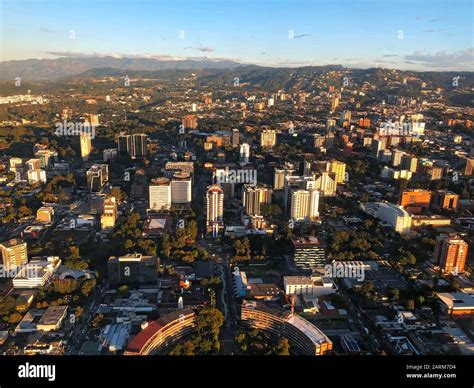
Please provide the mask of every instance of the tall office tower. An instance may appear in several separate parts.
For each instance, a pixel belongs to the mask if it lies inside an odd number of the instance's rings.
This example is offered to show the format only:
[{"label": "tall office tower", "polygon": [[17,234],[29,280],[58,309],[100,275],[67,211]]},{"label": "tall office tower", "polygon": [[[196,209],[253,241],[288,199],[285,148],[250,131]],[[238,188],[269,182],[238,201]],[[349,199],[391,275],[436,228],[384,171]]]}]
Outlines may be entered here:
[{"label": "tall office tower", "polygon": [[134,178],[133,181],[131,188],[131,196],[135,198],[145,198],[148,192],[148,187],[145,170],[142,168],[138,168],[135,172]]},{"label": "tall office tower", "polygon": [[87,172],[87,182],[89,190],[91,193],[100,191],[104,185],[108,180],[108,164],[93,164]]},{"label": "tall office tower", "polygon": [[239,145],[239,140],[240,134],[238,129],[237,128],[233,128],[235,129],[232,129],[232,145],[235,147]]},{"label": "tall office tower", "polygon": [[339,97],[338,97],[335,95],[334,95],[331,100],[331,111],[334,112],[338,106],[339,104]]},{"label": "tall office tower", "polygon": [[87,133],[80,133],[79,137],[80,141],[80,147],[81,157],[83,161],[88,161],[90,155],[92,151],[91,140],[91,136]]},{"label": "tall office tower", "polygon": [[240,162],[241,164],[245,164],[249,163],[250,148],[249,144],[245,143],[242,143],[240,146]]},{"label": "tall office tower", "polygon": [[185,172],[176,172],[173,176],[171,183],[171,202],[174,204],[187,204],[191,202],[192,196],[192,183],[190,174]]},{"label": "tall office tower", "polygon": [[255,185],[245,184],[243,187],[243,205],[245,208],[247,215],[252,216],[261,216],[261,204],[271,203],[272,190],[269,186],[261,184],[259,185]]},{"label": "tall office tower", "polygon": [[171,207],[171,181],[167,178],[156,178],[151,181],[149,187],[149,208],[154,211],[169,210]]},{"label": "tall office tower", "polygon": [[276,131],[274,130],[266,129],[261,131],[260,138],[261,147],[264,148],[270,148],[276,145]]},{"label": "tall office tower", "polygon": [[434,258],[441,268],[446,273],[461,273],[464,271],[468,249],[468,245],[459,235],[453,234],[442,234],[437,237],[434,252]]},{"label": "tall office tower", "polygon": [[145,134],[133,134],[132,137],[132,148],[130,156],[134,159],[138,158],[142,158],[146,157],[147,153],[147,144],[148,136]]},{"label": "tall office tower", "polygon": [[224,193],[222,189],[219,185],[212,185],[208,186],[206,195],[207,211],[206,223],[207,231],[210,234],[214,237],[217,237],[220,231],[224,226],[223,222],[224,200]]},{"label": "tall office tower", "polygon": [[336,161],[338,160],[332,160],[330,164],[330,172],[334,173],[336,177],[336,181],[339,185],[339,183],[344,183],[345,179],[346,165],[344,162]]},{"label": "tall office tower", "polygon": [[124,155],[129,155],[131,151],[132,147],[132,136],[130,135],[120,134],[118,137],[118,150],[119,154]]},{"label": "tall office tower", "polygon": [[3,265],[3,270],[8,273],[10,271],[14,271],[18,267],[27,264],[28,260],[27,249],[27,243],[19,239],[12,239],[2,243],[0,243],[0,250],[2,255]]},{"label": "tall office tower", "polygon": [[104,200],[103,208],[103,212],[101,218],[101,230],[109,230],[114,229],[117,218],[117,205],[115,197],[109,197]]},{"label": "tall office tower", "polygon": [[195,115],[185,115],[182,120],[182,127],[185,129],[196,129],[197,127],[197,119]]}]

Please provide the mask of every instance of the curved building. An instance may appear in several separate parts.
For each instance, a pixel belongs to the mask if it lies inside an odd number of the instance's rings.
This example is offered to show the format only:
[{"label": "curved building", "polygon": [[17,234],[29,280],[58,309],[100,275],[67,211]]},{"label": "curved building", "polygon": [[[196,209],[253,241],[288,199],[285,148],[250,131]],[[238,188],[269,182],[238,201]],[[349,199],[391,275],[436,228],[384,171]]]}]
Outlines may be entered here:
[{"label": "curved building", "polygon": [[161,178],[152,179],[149,186],[149,208],[154,211],[169,210],[171,207],[171,184],[168,178],[161,177]]},{"label": "curved building", "polygon": [[176,172],[173,176],[171,183],[171,202],[178,204],[186,204],[191,202],[192,196],[192,187],[190,174],[186,172]]},{"label": "curved building", "polygon": [[248,327],[262,330],[287,338],[290,344],[290,349],[301,355],[322,355],[332,350],[332,343],[328,337],[320,330],[315,326],[303,318],[286,310],[270,307],[261,302],[249,301],[244,300],[241,307],[241,324]]},{"label": "curved building", "polygon": [[186,336],[193,332],[196,322],[196,315],[192,309],[184,309],[182,310],[177,310],[161,317],[159,319],[148,324],[148,326],[139,333],[130,341],[124,354],[127,355],[145,355],[162,354],[173,345]]}]

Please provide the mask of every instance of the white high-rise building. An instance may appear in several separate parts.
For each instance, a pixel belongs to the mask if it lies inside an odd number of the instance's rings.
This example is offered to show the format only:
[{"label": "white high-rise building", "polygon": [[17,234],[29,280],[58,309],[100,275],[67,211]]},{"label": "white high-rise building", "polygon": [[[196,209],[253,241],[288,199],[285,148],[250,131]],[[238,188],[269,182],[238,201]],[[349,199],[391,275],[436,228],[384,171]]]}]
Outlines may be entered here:
[{"label": "white high-rise building", "polygon": [[224,192],[222,188],[218,185],[212,185],[208,186],[206,195],[207,211],[207,216],[206,220],[207,232],[214,237],[218,235],[220,230],[224,227],[223,221],[224,201]]},{"label": "white high-rise building", "polygon": [[172,200],[171,189],[171,184],[169,178],[156,178],[151,181],[149,187],[149,208],[154,211],[169,210],[171,207]]},{"label": "white high-rise building", "polygon": [[298,189],[296,190],[292,190],[291,194],[290,217],[295,221],[305,221],[309,222],[314,220],[319,217],[319,191],[314,189]]},{"label": "white high-rise building", "polygon": [[182,172],[178,172],[173,175],[171,182],[171,203],[182,204],[190,203],[192,198],[192,185],[191,178],[189,173]]},{"label": "white high-rise building", "polygon": [[240,162],[241,164],[245,164],[249,163],[250,149],[250,148],[249,144],[245,143],[242,143],[240,146]]},{"label": "white high-rise building", "polygon": [[91,136],[87,133],[81,133],[80,136],[80,145],[81,157],[83,161],[87,161],[92,151],[91,140]]}]

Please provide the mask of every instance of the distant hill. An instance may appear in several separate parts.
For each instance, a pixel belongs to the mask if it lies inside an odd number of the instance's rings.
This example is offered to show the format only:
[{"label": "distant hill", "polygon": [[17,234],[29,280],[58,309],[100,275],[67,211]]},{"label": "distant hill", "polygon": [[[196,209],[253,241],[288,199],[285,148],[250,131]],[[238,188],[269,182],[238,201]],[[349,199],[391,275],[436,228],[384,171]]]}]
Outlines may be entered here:
[{"label": "distant hill", "polygon": [[35,59],[8,61],[0,63],[0,79],[5,80],[12,80],[18,77],[25,81],[54,80],[82,73],[94,68],[103,68],[121,70],[154,71],[171,69],[184,70],[217,69],[230,69],[241,65],[240,63],[229,60],[215,60],[206,58],[200,59],[164,60],[153,58],[126,58],[104,57],[78,58],[71,58],[48,59]]}]

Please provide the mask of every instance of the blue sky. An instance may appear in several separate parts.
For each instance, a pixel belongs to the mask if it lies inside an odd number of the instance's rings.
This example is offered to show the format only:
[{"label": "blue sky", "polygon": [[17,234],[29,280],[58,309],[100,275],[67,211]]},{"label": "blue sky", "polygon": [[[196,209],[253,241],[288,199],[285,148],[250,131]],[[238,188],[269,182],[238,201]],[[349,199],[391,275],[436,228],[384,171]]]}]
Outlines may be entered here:
[{"label": "blue sky", "polygon": [[157,1],[53,0],[3,0],[1,11],[1,60],[95,55],[189,57],[227,58],[249,63],[278,66],[297,66],[335,63],[358,67],[378,66],[422,70],[473,70],[473,6],[470,0],[310,0],[303,1],[277,0],[179,0]]}]

